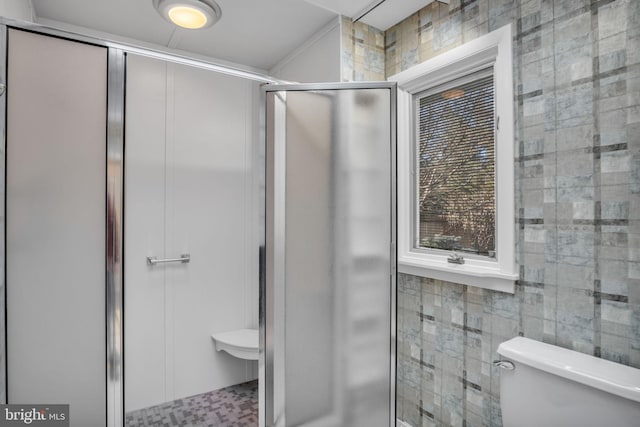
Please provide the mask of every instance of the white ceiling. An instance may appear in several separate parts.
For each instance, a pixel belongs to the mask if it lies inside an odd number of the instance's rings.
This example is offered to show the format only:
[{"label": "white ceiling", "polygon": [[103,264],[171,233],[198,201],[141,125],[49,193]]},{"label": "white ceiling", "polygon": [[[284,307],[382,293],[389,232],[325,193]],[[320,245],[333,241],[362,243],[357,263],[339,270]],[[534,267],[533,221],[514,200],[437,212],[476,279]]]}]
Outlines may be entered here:
[{"label": "white ceiling", "polygon": [[339,14],[354,18],[360,13],[371,8],[376,4],[386,0],[305,0],[308,2],[317,6]]},{"label": "white ceiling", "polygon": [[222,10],[222,17],[213,27],[203,30],[187,30],[177,28],[162,19],[152,6],[152,0],[32,0],[37,22],[53,25],[52,21],[88,28],[122,37],[165,46],[268,71],[289,53],[336,17],[336,13],[313,5],[303,0],[216,0]]},{"label": "white ceiling", "polygon": [[[392,26],[400,22],[406,18],[435,0],[387,0],[367,13],[361,19],[361,21],[378,29],[385,31]],[[443,3],[449,3],[449,0],[437,0]]]},{"label": "white ceiling", "polygon": [[[435,0],[305,0],[308,2],[336,13],[350,17],[361,21],[378,29],[385,31],[392,26],[400,22],[407,17],[424,7],[433,2]],[[437,0],[443,3],[449,3],[449,0]]]},{"label": "white ceiling", "polygon": [[[187,30],[176,27],[162,19],[153,7],[152,0],[32,0],[37,22],[64,28],[81,27],[127,39],[131,39],[171,48],[268,71],[301,44],[339,15],[358,19],[383,31],[435,0],[216,0],[222,10],[222,17],[213,27],[202,30]],[[448,4],[448,0],[438,0]]]}]

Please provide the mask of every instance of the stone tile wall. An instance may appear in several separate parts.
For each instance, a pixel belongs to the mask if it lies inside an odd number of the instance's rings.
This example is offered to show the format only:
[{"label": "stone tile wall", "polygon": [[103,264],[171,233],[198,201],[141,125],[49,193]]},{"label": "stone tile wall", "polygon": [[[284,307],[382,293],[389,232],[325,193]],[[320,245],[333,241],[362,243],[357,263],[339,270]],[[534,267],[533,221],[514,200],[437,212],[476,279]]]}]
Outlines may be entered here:
[{"label": "stone tile wall", "polygon": [[385,52],[384,45],[385,43],[384,32],[360,22],[352,22],[350,18],[342,17],[341,25],[342,29],[341,39],[342,47],[341,57],[342,69],[342,81],[381,81],[385,80]]},{"label": "stone tile wall", "polygon": [[514,60],[516,143],[517,256],[521,275],[514,295],[401,274],[398,283],[398,418],[414,426],[501,426],[498,371],[491,365],[500,342],[521,335],[640,368],[640,0],[451,0],[449,4],[433,3],[385,32],[385,67],[387,77],[509,23],[514,26]]}]

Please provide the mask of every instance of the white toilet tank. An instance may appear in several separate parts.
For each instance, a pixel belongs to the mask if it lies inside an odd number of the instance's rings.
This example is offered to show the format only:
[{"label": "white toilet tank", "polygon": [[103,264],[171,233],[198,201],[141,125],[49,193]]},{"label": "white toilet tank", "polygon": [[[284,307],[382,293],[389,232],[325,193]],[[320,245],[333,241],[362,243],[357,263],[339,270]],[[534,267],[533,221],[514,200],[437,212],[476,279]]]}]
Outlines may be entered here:
[{"label": "white toilet tank", "polygon": [[498,349],[502,362],[493,362],[505,369],[500,369],[500,399],[504,427],[573,427],[623,427],[640,426],[640,370],[570,350],[520,337],[501,343]]}]

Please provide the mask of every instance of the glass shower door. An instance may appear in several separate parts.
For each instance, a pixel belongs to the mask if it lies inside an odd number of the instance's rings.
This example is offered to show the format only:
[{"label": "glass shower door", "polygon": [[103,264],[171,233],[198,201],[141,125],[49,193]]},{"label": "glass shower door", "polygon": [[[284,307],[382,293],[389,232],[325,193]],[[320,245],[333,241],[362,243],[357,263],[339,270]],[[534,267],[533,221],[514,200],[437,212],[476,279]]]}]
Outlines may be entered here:
[{"label": "glass shower door", "polygon": [[262,426],[388,426],[394,424],[395,366],[395,85],[387,83],[266,86],[265,257],[261,304],[262,350],[261,358]]}]

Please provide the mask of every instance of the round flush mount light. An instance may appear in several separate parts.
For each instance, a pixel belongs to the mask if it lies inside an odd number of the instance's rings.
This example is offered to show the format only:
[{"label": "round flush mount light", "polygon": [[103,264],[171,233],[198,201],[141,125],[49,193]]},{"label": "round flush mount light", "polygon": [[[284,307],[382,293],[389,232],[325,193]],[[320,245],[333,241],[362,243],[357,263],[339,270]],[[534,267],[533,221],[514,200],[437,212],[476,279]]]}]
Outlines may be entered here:
[{"label": "round flush mount light", "polygon": [[163,18],[172,23],[183,28],[192,29],[197,29],[206,28],[211,26],[220,19],[222,13],[218,4],[213,0],[153,0],[153,5]]}]

